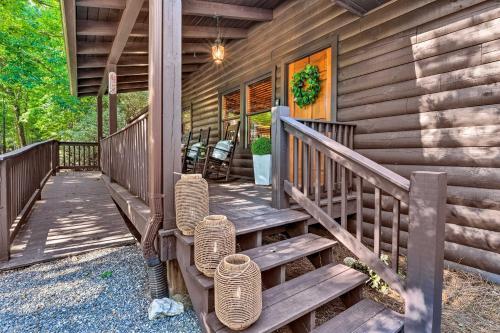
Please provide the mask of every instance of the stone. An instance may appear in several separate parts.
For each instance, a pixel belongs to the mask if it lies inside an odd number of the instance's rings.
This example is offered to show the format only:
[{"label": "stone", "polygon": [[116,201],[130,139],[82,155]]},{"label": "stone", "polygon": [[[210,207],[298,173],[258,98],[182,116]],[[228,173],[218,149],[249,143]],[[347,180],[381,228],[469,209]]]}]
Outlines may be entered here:
[{"label": "stone", "polygon": [[148,310],[148,314],[149,320],[153,320],[168,316],[173,316],[178,315],[184,312],[184,308],[183,304],[175,301],[169,298],[163,298],[161,299],[154,299],[150,305]]}]

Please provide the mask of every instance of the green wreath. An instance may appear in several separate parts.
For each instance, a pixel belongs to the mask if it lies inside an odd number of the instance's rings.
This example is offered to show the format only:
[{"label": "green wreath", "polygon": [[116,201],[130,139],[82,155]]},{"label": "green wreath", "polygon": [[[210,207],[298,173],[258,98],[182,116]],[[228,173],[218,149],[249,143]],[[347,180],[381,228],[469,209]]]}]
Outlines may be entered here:
[{"label": "green wreath", "polygon": [[319,70],[318,66],[314,65],[307,64],[305,68],[301,71],[293,74],[293,78],[290,82],[295,103],[301,108],[308,105],[313,104],[317,99],[321,89],[320,84],[320,77]]}]

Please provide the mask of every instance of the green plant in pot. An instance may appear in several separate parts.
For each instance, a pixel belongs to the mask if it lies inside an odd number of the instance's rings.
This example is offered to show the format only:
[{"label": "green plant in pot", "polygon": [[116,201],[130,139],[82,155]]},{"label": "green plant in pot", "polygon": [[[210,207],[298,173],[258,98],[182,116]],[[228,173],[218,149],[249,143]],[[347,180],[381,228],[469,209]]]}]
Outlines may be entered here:
[{"label": "green plant in pot", "polygon": [[270,185],[272,176],[271,151],[271,139],[264,137],[262,137],[257,139],[252,142],[251,149],[253,156],[253,163],[255,183],[257,185]]}]

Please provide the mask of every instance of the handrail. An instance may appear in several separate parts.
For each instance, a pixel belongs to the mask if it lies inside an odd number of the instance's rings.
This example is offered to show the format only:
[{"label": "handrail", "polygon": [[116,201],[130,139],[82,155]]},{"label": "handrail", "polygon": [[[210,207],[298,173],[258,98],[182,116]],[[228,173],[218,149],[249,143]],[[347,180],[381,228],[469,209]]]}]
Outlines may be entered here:
[{"label": "handrail", "polygon": [[58,169],[90,170],[99,170],[99,142],[73,142],[63,141],[58,143],[59,147],[58,151],[59,159]]},{"label": "handrail", "polygon": [[58,169],[99,169],[98,158],[98,151],[99,143],[93,142],[77,142],[59,141],[54,139],[32,144],[0,156],[0,261],[9,259],[10,245],[21,226],[26,220],[34,203],[40,199],[42,188],[50,177],[56,173]]},{"label": "handrail", "polygon": [[41,190],[50,175],[54,173],[57,168],[57,150],[58,143],[54,139],[42,142],[33,144],[0,156],[0,261],[9,260],[10,250],[10,245],[23,222],[25,221],[34,203],[40,198]]},{"label": "handrail", "polygon": [[134,121],[119,131],[101,140],[101,152],[100,156],[102,172],[108,176],[112,181],[117,183],[126,189],[132,194],[137,196],[145,203],[149,203],[148,186],[148,182],[147,153],[148,149],[147,140],[147,124],[148,118],[147,114],[143,114]]},{"label": "handrail", "polygon": [[148,117],[148,113],[144,113],[131,122],[121,129],[114,133],[106,137],[101,139],[101,140],[110,138],[120,134],[127,130],[139,122]]},{"label": "handrail", "polygon": [[333,124],[334,125],[347,125],[351,126],[356,127],[356,125],[355,123],[345,122],[340,122],[328,120],[317,119],[297,118],[293,118],[294,120],[299,122],[302,123],[306,122],[313,123]]},{"label": "handrail", "polygon": [[371,173],[370,180],[373,184],[404,202],[408,203],[408,195],[410,188],[410,184],[409,180],[378,164],[356,152],[301,123],[297,120],[290,117],[281,117],[281,119],[286,125],[285,130],[300,137],[304,141],[309,142],[314,141],[317,145],[316,149],[327,155],[343,166],[350,169],[356,173],[363,172],[363,168]]},{"label": "handrail", "polygon": [[26,153],[27,152],[40,146],[44,145],[48,143],[54,142],[57,140],[52,139],[48,140],[31,144],[4,154],[0,154],[0,161],[2,161],[19,156]]},{"label": "handrail", "polygon": [[[349,148],[353,141],[354,133],[346,124],[338,124],[333,127],[306,121],[302,123],[290,117],[289,107],[273,107],[272,116],[272,135],[273,181],[273,208],[288,208],[291,198],[325,228],[344,246],[374,271],[405,299],[405,332],[421,332],[440,326],[446,213],[446,174],[434,172],[413,172],[409,181]],[[406,245],[408,262],[406,280],[399,276],[399,250]],[[381,261],[382,248],[391,253],[391,267]],[[409,216],[402,230],[401,217],[404,213]],[[399,237],[404,231],[406,235],[403,243]],[[334,204],[340,201],[340,209],[334,209]],[[365,204],[369,199],[373,201],[373,206]]]}]

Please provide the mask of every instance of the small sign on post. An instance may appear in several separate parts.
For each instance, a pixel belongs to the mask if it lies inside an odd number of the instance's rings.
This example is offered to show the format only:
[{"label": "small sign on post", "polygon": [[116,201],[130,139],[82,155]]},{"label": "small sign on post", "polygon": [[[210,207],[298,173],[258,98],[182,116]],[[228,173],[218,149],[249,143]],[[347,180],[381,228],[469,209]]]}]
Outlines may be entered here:
[{"label": "small sign on post", "polygon": [[117,77],[116,72],[109,72],[109,73],[108,91],[110,95],[113,95],[117,94]]}]

